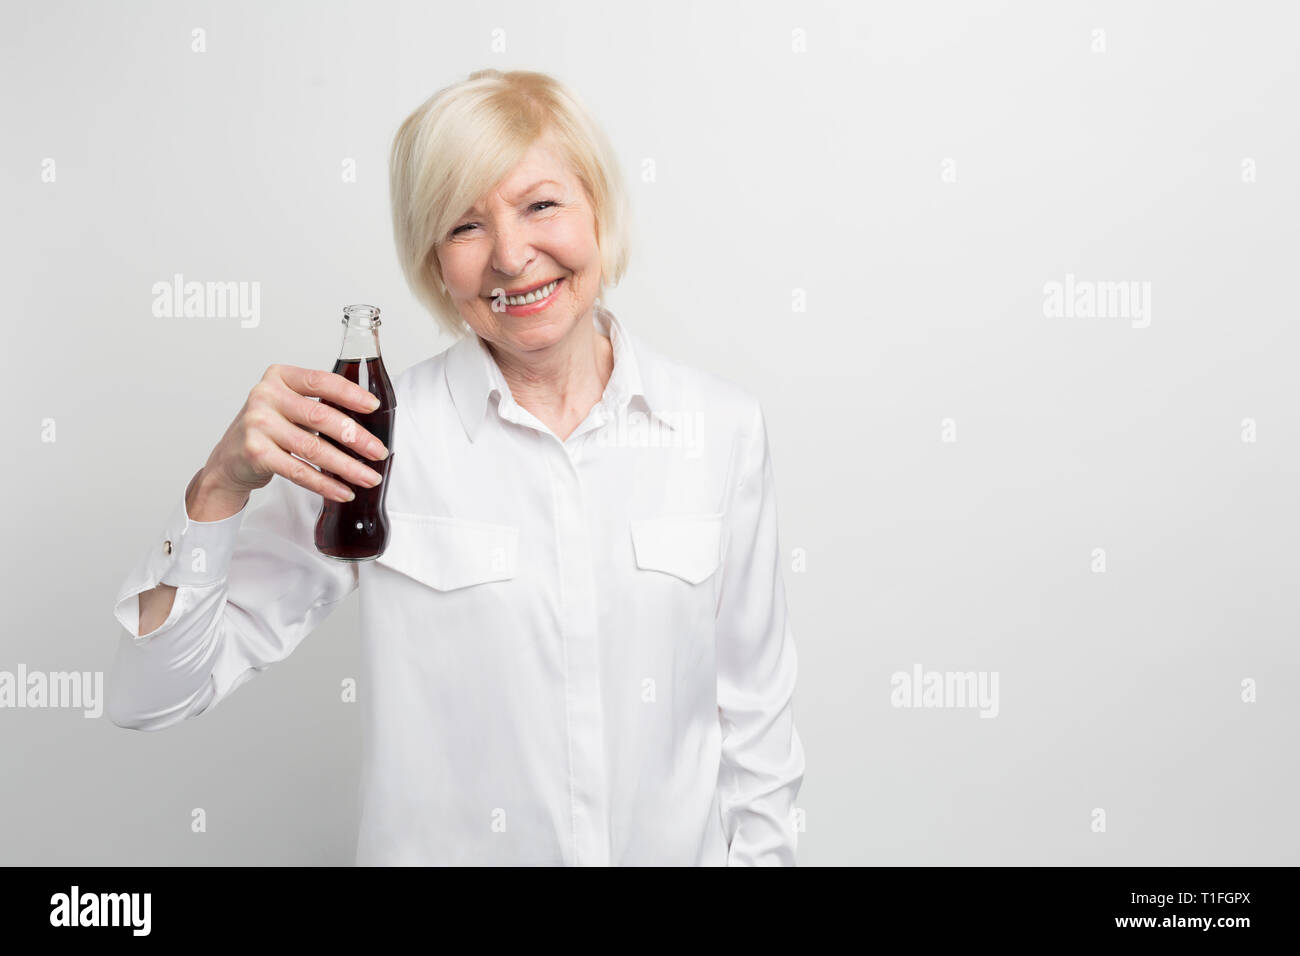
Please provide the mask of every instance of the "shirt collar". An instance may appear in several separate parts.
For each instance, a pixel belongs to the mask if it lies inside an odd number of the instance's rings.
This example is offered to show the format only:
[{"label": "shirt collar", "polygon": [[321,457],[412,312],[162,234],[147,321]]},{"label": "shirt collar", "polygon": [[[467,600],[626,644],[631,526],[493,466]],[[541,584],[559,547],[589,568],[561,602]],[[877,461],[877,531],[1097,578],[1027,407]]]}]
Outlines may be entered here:
[{"label": "shirt collar", "polygon": [[[597,302],[593,310],[593,320],[598,330],[609,336],[613,350],[614,366],[602,400],[612,415],[621,413],[634,396],[639,396],[649,412],[669,428],[674,428],[674,396],[678,394],[677,382],[662,359],[632,336],[614,314]],[[513,403],[513,397],[499,367],[481,338],[471,330],[450,348],[444,368],[446,380],[456,409],[470,441],[475,439],[483,423],[493,394],[498,394],[501,403]]]}]

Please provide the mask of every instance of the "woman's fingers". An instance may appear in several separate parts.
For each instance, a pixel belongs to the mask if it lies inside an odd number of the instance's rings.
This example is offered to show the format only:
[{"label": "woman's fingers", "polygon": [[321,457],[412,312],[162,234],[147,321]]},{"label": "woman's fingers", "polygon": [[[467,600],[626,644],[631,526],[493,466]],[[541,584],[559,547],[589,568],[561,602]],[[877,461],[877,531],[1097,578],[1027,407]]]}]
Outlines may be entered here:
[{"label": "woman's fingers", "polygon": [[324,433],[341,445],[350,448],[359,454],[374,460],[380,460],[387,456],[387,451],[377,437],[357,423],[351,416],[334,408],[322,401],[315,401],[293,393],[287,393],[279,409],[285,418],[309,430]]},{"label": "woman's fingers", "polygon": [[335,373],[316,369],[307,369],[289,365],[273,365],[267,370],[269,374],[278,375],[279,379],[293,391],[303,396],[326,399],[340,405],[364,413],[373,412],[378,404],[376,397],[360,386]]},{"label": "woman's fingers", "polygon": [[338,444],[352,448],[359,454],[378,461],[387,455],[387,451],[379,440],[347,414],[322,401],[315,401],[296,392],[272,378],[264,378],[250,392],[250,424],[260,431],[278,417],[300,425],[312,432],[321,432],[333,438]]},{"label": "woman's fingers", "polygon": [[250,391],[244,406],[212,453],[206,466],[216,483],[236,494],[264,487],[275,473],[324,497],[343,502],[354,497],[346,482],[365,488],[377,486],[381,476],[355,456],[382,459],[388,453],[375,436],[359,425],[344,408],[364,414],[375,410],[376,399],[364,389],[335,373],[286,365],[271,365]]},{"label": "woman's fingers", "polygon": [[376,471],[332,444],[326,437],[308,431],[281,417],[277,416],[263,423],[260,428],[261,433],[271,439],[280,449],[319,467],[334,476],[352,484],[363,487],[373,487],[380,483],[382,476]]},{"label": "woman's fingers", "polygon": [[352,500],[354,494],[350,488],[316,469],[306,462],[296,457],[268,441],[256,454],[256,460],[259,467],[269,472],[273,472],[300,486],[331,500],[342,502]]},{"label": "woman's fingers", "polygon": [[[350,415],[331,406],[325,401],[315,401],[289,389],[270,386],[274,392],[274,405],[283,417],[309,430],[324,433],[340,444],[351,448],[358,453],[374,460],[379,460],[386,456],[387,450],[375,436],[356,422]],[[340,376],[335,376],[346,384],[352,385]]]}]

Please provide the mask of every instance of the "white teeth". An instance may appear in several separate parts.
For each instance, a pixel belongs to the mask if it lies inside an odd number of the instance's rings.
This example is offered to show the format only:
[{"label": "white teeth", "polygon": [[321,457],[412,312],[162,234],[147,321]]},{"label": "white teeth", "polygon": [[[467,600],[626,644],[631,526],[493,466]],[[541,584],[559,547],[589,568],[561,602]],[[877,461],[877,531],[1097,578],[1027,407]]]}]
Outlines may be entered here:
[{"label": "white teeth", "polygon": [[559,280],[553,280],[551,283],[531,293],[521,296],[508,296],[504,297],[504,302],[509,305],[521,305],[530,304],[545,298],[551,294],[557,285]]}]

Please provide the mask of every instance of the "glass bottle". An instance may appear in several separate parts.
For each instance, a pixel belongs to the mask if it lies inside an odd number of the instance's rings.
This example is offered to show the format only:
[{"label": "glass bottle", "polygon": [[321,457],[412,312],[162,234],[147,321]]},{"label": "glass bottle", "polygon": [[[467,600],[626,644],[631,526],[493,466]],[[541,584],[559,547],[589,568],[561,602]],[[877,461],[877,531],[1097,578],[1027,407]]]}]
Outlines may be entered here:
[{"label": "glass bottle", "polygon": [[318,550],[329,557],[349,561],[371,560],[383,553],[388,543],[389,527],[385,506],[389,474],[394,457],[393,435],[396,413],[396,401],[391,382],[383,364],[379,343],[380,309],[367,305],[351,305],[344,308],[344,333],[342,346],[332,371],[359,385],[380,399],[379,407],[371,413],[361,413],[322,399],[327,404],[338,409],[380,440],[389,451],[386,458],[375,462],[321,432],[320,436],[348,455],[380,473],[383,479],[374,489],[355,485],[336,475],[329,474],[353,490],[355,499],[341,503],[325,497],[315,528],[315,543]]}]

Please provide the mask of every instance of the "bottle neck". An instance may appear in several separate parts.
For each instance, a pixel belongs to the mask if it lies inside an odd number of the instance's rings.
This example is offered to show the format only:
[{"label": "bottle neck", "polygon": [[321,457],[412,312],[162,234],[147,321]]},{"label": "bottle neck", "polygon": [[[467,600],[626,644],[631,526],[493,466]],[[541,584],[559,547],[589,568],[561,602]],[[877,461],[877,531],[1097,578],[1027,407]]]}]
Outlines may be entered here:
[{"label": "bottle neck", "polygon": [[375,358],[381,357],[378,333],[378,329],[371,327],[357,327],[349,323],[345,329],[341,348],[338,358],[342,360],[355,360]]},{"label": "bottle neck", "polygon": [[345,327],[342,345],[339,355],[339,360],[359,360],[380,358],[378,332],[381,322],[379,315],[380,310],[374,306],[357,304],[345,307],[343,323]]}]

